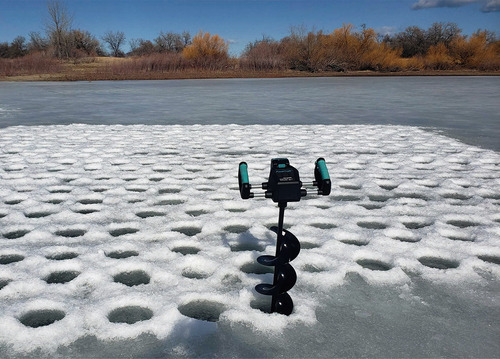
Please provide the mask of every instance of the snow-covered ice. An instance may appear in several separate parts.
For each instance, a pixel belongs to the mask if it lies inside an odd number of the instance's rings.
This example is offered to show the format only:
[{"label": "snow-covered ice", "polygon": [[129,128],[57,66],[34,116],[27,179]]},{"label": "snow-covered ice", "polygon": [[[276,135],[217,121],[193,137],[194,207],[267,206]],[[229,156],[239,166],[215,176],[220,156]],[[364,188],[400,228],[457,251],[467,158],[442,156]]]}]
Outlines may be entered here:
[{"label": "snow-covered ice", "polygon": [[[327,125],[211,125],[169,126],[70,125],[58,126],[8,127],[0,130],[0,356],[37,355],[110,356],[122,353],[138,356],[318,356],[463,356],[499,356],[498,287],[500,272],[500,153],[470,146],[453,139],[415,127]],[[290,203],[285,215],[285,225],[300,241],[303,249],[293,263],[299,281],[290,292],[296,306],[290,317],[265,313],[269,301],[254,291],[255,284],[273,281],[271,272],[254,261],[259,255],[274,253],[275,234],[267,229],[277,223],[278,207],[268,199],[241,200],[238,193],[237,168],[239,161],[248,162],[250,181],[256,187],[266,180],[271,157],[286,157],[300,171],[303,183],[313,179],[314,160],[324,156],[332,179],[332,194],[328,197],[309,195],[297,203]],[[457,328],[431,335],[417,326],[445,312],[456,319]],[[400,342],[391,349],[387,334],[382,342],[375,332],[387,333],[382,324],[392,326],[391,333]],[[478,318],[485,326],[459,334],[471,318]],[[478,345],[467,353],[468,337]],[[454,308],[463,302],[471,304],[469,309]]]}]

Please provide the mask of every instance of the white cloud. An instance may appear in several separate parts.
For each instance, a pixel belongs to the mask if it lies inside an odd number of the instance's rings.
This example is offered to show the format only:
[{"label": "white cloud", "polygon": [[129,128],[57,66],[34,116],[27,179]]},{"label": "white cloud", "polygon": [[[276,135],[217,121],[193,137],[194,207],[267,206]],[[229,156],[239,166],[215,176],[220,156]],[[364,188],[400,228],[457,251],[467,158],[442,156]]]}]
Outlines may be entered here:
[{"label": "white cloud", "polygon": [[493,12],[500,11],[500,0],[419,0],[412,5],[412,9],[417,10],[430,8],[445,7],[459,7],[475,3],[482,4],[481,11],[486,12]]}]

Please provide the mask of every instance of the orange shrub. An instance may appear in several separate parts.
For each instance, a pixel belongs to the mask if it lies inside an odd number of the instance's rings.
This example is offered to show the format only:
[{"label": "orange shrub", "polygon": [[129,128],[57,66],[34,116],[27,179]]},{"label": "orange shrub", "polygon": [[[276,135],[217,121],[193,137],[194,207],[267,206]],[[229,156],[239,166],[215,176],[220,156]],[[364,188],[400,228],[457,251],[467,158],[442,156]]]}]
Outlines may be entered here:
[{"label": "orange shrub", "polygon": [[228,51],[229,43],[216,34],[214,36],[207,32],[204,33],[200,31],[198,34],[193,37],[192,43],[184,48],[181,55],[186,59],[192,62],[195,67],[199,67],[213,69],[220,69],[226,66],[229,58]]}]

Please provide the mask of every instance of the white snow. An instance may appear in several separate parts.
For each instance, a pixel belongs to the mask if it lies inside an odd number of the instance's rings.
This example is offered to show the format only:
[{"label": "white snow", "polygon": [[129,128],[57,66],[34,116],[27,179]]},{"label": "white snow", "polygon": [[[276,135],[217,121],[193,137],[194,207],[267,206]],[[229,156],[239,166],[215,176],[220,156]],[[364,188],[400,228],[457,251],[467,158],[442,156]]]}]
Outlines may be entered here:
[{"label": "white snow", "polygon": [[[334,290],[344,285],[354,273],[373,287],[402,288],[400,299],[410,303],[417,296],[409,289],[415,276],[438,285],[460,286],[500,279],[500,155],[419,128],[391,126],[326,126],[322,125],[266,126],[261,125],[125,126],[68,125],[56,126],[11,127],[0,130],[0,284],[0,351],[14,356],[39,350],[48,354],[92,335],[104,342],[150,335],[167,342],[181,336],[196,339],[229,327],[239,341],[248,332],[267,336],[301,326],[313,332],[318,323],[317,311]],[[298,203],[290,203],[285,214],[285,227],[295,234],[303,246],[299,255],[291,264],[297,270],[298,282],[290,292],[296,306],[290,317],[262,312],[268,302],[253,290],[255,284],[272,281],[272,274],[254,261],[259,255],[274,253],[275,234],[266,228],[277,224],[278,208],[270,199],[241,200],[238,190],[237,173],[239,161],[246,161],[255,193],[267,178],[269,164],[272,157],[287,157],[299,171],[304,184],[313,180],[314,160],[324,156],[333,181],[331,196],[315,196],[313,190]],[[170,355],[189,356],[194,354],[172,344]],[[368,319],[371,312],[366,308],[354,311],[356,317]],[[55,323],[36,327],[44,318]]]}]

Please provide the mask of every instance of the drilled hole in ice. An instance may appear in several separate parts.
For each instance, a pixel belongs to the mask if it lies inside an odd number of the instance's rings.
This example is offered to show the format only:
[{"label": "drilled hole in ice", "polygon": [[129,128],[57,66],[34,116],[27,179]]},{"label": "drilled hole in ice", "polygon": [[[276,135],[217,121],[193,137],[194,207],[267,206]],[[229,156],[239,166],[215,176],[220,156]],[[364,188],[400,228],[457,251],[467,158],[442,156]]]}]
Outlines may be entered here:
[{"label": "drilled hole in ice", "polygon": [[479,223],[468,220],[450,220],[446,222],[446,223],[459,228],[464,228],[478,226],[479,224]]},{"label": "drilled hole in ice", "polygon": [[11,281],[12,280],[4,279],[0,279],[0,290],[7,286]]},{"label": "drilled hole in ice", "polygon": [[52,188],[47,190],[49,191],[47,192],[55,194],[56,193],[70,193],[72,190],[72,188]]},{"label": "drilled hole in ice", "polygon": [[129,250],[122,251],[118,250],[116,251],[114,251],[107,253],[106,254],[107,257],[115,259],[122,259],[131,257],[136,256],[140,255],[139,254],[137,251]]},{"label": "drilled hole in ice", "polygon": [[240,225],[230,225],[225,227],[224,226],[223,230],[230,233],[240,234],[246,232],[249,228],[248,226]]},{"label": "drilled hole in ice", "polygon": [[364,246],[368,244],[369,242],[369,241],[358,239],[341,239],[339,241],[345,244],[352,245],[360,246]]},{"label": "drilled hole in ice", "polygon": [[271,301],[272,297],[270,296],[264,296],[262,295],[255,299],[250,302],[250,306],[251,308],[259,310],[265,313],[271,313],[271,305],[272,305]]},{"label": "drilled hole in ice", "polygon": [[52,284],[61,284],[69,282],[76,278],[80,273],[81,272],[75,271],[58,271],[50,274],[45,280],[47,283]]},{"label": "drilled hole in ice", "polygon": [[5,204],[10,205],[16,205],[21,203],[25,200],[21,199],[11,199],[13,200],[8,200],[4,201]]},{"label": "drilled hole in ice", "polygon": [[235,252],[248,251],[257,251],[262,252],[265,248],[265,247],[256,242],[237,242],[235,243],[231,243],[229,244],[231,251]]},{"label": "drilled hole in ice", "polygon": [[257,262],[250,262],[241,266],[240,269],[243,272],[249,274],[261,274],[274,273],[274,267],[266,266],[262,265]]},{"label": "drilled hole in ice", "polygon": [[342,183],[344,184],[339,184],[340,189],[341,188],[353,190],[358,190],[362,188],[362,186],[358,184],[348,183]]},{"label": "drilled hole in ice", "polygon": [[169,168],[153,168],[153,171],[159,173],[166,173],[171,171],[171,169]]},{"label": "drilled hole in ice", "polygon": [[3,233],[3,237],[7,239],[17,239],[22,237],[31,232],[30,230],[24,229],[18,229],[20,230],[16,230]]},{"label": "drilled hole in ice", "polygon": [[225,309],[224,305],[220,303],[212,301],[204,300],[196,300],[179,306],[178,308],[179,312],[185,316],[195,319],[205,321],[213,322],[217,322],[221,314]]},{"label": "drilled hole in ice", "polygon": [[164,212],[152,211],[142,211],[135,214],[139,217],[142,218],[158,217],[166,215],[165,214]]},{"label": "drilled hole in ice", "polygon": [[134,286],[144,284],[150,284],[150,275],[142,270],[136,270],[134,271],[130,271],[124,272],[117,274],[113,277],[114,282],[121,283],[128,286]]},{"label": "drilled hole in ice", "polygon": [[55,235],[64,237],[71,238],[83,236],[86,232],[85,230],[79,229],[61,229],[63,230],[59,230],[54,233]]},{"label": "drilled hole in ice", "polygon": [[19,320],[22,324],[29,327],[36,328],[49,325],[64,318],[65,316],[65,312],[60,310],[50,309],[41,309],[29,311],[21,316]]},{"label": "drilled hole in ice", "polygon": [[330,229],[337,228],[337,225],[336,225],[332,223],[317,222],[315,223],[308,224],[312,227],[314,227],[320,229]]},{"label": "drilled hole in ice", "polygon": [[65,260],[72,259],[78,257],[78,253],[74,252],[64,252],[62,253],[57,253],[49,255],[46,256],[47,259],[54,260]]},{"label": "drilled hole in ice", "polygon": [[171,251],[182,254],[183,255],[192,255],[197,254],[200,250],[201,249],[191,246],[178,246],[180,247],[175,247],[171,249]]},{"label": "drilled hole in ice", "polygon": [[95,213],[100,211],[98,209],[88,208],[83,208],[81,209],[73,210],[73,212],[86,215],[87,214]]},{"label": "drilled hole in ice", "polygon": [[423,221],[415,220],[411,220],[409,221],[405,221],[401,223],[407,228],[410,229],[419,229],[430,226],[433,224],[431,221]]},{"label": "drilled hole in ice", "polygon": [[302,242],[301,240],[300,244],[300,248],[303,249],[311,249],[318,248],[322,245],[316,244],[318,243],[308,242]]},{"label": "drilled hole in ice", "polygon": [[371,194],[373,195],[368,195],[369,200],[370,200],[374,202],[385,202],[392,198],[391,197],[391,196],[384,195],[380,194]]},{"label": "drilled hole in ice", "polygon": [[246,208],[229,208],[225,210],[229,211],[227,212],[237,213],[241,213],[246,212]]},{"label": "drilled hole in ice", "polygon": [[479,255],[478,258],[486,262],[487,262],[500,265],[500,258],[499,256],[487,255]]},{"label": "drilled hole in ice", "polygon": [[131,234],[135,233],[139,231],[139,229],[135,228],[125,227],[123,228],[119,228],[112,230],[109,231],[109,234],[114,237],[117,237],[129,234]]},{"label": "drilled hole in ice", "polygon": [[96,188],[95,188],[90,189],[94,192],[98,193],[102,193],[109,190],[109,188],[102,187],[98,187]]},{"label": "drilled hole in ice", "polygon": [[208,211],[204,210],[188,210],[190,211],[186,211],[185,213],[191,216],[196,217],[201,216],[201,215],[209,213]]},{"label": "drilled hole in ice", "polygon": [[352,201],[357,201],[361,200],[361,197],[354,195],[334,195],[330,197],[332,201],[347,201],[345,202]]},{"label": "drilled hole in ice", "polygon": [[103,200],[101,199],[97,199],[89,198],[87,199],[82,199],[78,201],[80,203],[85,205],[94,204],[99,204],[103,203]]},{"label": "drilled hole in ice", "polygon": [[21,261],[25,258],[24,256],[17,254],[3,254],[5,255],[0,255],[0,264],[3,265],[4,265]]},{"label": "drilled hole in ice", "polygon": [[425,257],[418,258],[419,262],[425,266],[432,268],[441,269],[453,269],[458,267],[460,263],[457,261],[436,257],[425,256]]},{"label": "drilled hole in ice", "polygon": [[378,260],[370,259],[360,259],[356,261],[356,262],[363,267],[371,270],[382,271],[386,271],[391,270],[392,266],[388,264]]},{"label": "drilled hole in ice", "polygon": [[373,229],[377,230],[379,229],[383,229],[387,228],[387,225],[385,223],[377,221],[360,221],[356,223],[360,228],[369,229]]},{"label": "drilled hole in ice", "polygon": [[29,212],[25,212],[24,214],[26,218],[41,218],[46,217],[53,214],[55,212],[47,211],[31,211]]},{"label": "drilled hole in ice", "polygon": [[178,227],[172,228],[173,231],[181,233],[186,235],[187,236],[194,236],[202,232],[200,227],[190,226],[180,226],[182,227]]},{"label": "drilled hole in ice", "polygon": [[64,200],[59,198],[52,198],[54,199],[49,199],[45,201],[45,203],[54,204],[59,204],[63,202],[64,202]]},{"label": "drilled hole in ice", "polygon": [[185,202],[184,200],[176,199],[167,199],[165,200],[161,200],[155,203],[156,206],[171,205],[179,205]]},{"label": "drilled hole in ice", "polygon": [[161,177],[153,177],[149,178],[149,181],[155,182],[159,182],[163,180],[165,178]]},{"label": "drilled hole in ice", "polygon": [[107,316],[109,321],[113,323],[120,323],[133,324],[137,322],[151,319],[153,316],[153,312],[151,309],[139,306],[124,306],[126,307],[117,308],[111,311]]},{"label": "drilled hole in ice", "polygon": [[403,193],[397,193],[396,197],[400,198],[419,199],[427,201],[428,199],[429,198],[425,195],[421,193],[411,192],[405,192]]},{"label": "drilled hole in ice", "polygon": [[179,188],[175,188],[171,187],[173,188],[163,188],[158,190],[159,194],[166,194],[177,193],[181,192],[181,189]]},{"label": "drilled hole in ice", "polygon": [[450,193],[445,193],[441,194],[441,197],[446,199],[465,200],[472,198],[472,196],[459,193],[455,192],[448,192]]}]

